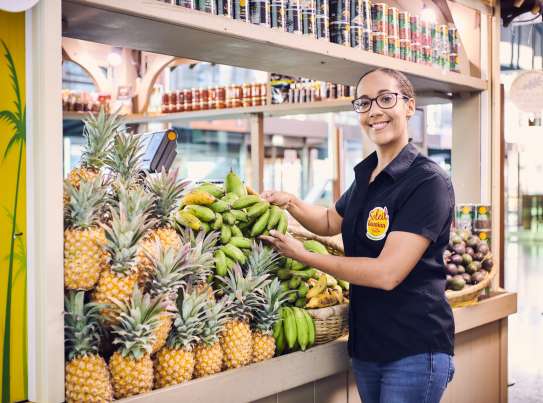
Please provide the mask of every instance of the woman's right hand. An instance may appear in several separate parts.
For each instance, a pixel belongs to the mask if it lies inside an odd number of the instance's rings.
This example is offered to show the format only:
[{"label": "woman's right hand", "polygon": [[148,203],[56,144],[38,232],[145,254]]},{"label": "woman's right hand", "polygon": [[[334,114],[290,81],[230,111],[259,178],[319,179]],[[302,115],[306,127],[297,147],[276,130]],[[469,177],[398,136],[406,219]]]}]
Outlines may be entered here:
[{"label": "woman's right hand", "polygon": [[295,196],[291,194],[286,192],[276,191],[264,191],[261,195],[262,199],[266,200],[272,204],[277,206],[283,209],[288,209],[295,198]]}]

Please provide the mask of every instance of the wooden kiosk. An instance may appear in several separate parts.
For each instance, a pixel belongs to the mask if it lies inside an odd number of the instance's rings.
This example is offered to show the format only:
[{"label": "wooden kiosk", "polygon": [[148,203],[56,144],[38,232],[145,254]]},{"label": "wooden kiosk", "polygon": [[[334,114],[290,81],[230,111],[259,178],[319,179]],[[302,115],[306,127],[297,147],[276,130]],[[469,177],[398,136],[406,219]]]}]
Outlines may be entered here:
[{"label": "wooden kiosk", "polygon": [[[375,67],[390,67],[404,72],[412,80],[421,103],[453,101],[452,173],[458,203],[484,203],[492,205],[492,248],[495,263],[503,265],[503,170],[498,51],[499,45],[500,11],[498,2],[471,0],[424,0],[425,6],[434,8],[442,22],[455,22],[461,38],[460,73],[448,72],[315,39],[272,30],[151,0],[41,0],[28,15],[28,37],[31,51],[28,88],[29,140],[29,264],[33,301],[31,323],[29,395],[33,402],[64,402],[63,283],[62,119],[61,98],[62,36],[170,55],[353,85],[363,72]],[[360,402],[349,368],[345,339],[334,342],[253,365],[126,399],[135,402],[240,402],[244,401],[277,402]],[[500,291],[498,277],[488,297],[474,306],[456,309],[456,375],[444,398],[444,402],[507,402],[507,317],[516,311],[516,295]],[[251,129],[253,185],[259,191],[263,182],[263,115],[272,113],[289,114],[289,105],[270,110],[267,106],[247,111]],[[386,1],[408,11],[420,12],[423,1]],[[330,104],[328,111],[342,110]],[[341,153],[335,149],[335,159]]]}]

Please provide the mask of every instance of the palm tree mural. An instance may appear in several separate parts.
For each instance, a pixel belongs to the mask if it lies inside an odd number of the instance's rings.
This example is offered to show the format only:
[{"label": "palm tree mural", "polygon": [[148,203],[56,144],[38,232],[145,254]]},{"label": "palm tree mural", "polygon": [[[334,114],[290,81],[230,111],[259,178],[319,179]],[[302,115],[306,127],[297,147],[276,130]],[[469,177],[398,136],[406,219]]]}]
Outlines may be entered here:
[{"label": "palm tree mural", "polygon": [[4,160],[15,148],[18,152],[18,162],[15,191],[12,212],[10,213],[11,219],[10,247],[8,258],[8,265],[7,294],[5,308],[5,327],[2,350],[3,350],[2,369],[2,402],[7,403],[11,402],[10,379],[10,369],[11,365],[10,358],[11,326],[12,296],[14,263],[19,253],[15,252],[15,247],[17,235],[17,209],[19,200],[19,186],[21,178],[21,170],[26,138],[26,107],[22,102],[21,88],[20,88],[15,65],[12,55],[4,41],[2,40],[3,49],[10,76],[13,91],[15,95],[14,106],[14,110],[0,110],[0,120],[6,121],[12,128],[11,137],[5,150],[3,156]]}]

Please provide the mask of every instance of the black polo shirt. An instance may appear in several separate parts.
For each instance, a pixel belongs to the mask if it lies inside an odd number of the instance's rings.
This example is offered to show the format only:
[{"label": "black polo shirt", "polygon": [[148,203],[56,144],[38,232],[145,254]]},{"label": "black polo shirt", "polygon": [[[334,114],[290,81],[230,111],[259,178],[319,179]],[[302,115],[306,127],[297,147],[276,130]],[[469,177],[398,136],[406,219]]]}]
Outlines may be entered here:
[{"label": "black polo shirt", "polygon": [[454,203],[454,194],[450,178],[436,163],[419,153],[415,146],[409,142],[389,165],[370,184],[369,179],[377,163],[377,154],[373,153],[355,167],[355,181],[336,203],[336,210],[343,217],[342,234],[346,256],[378,258],[390,231],[400,231],[420,234],[431,241],[427,251],[401,284],[390,291],[361,286],[352,285],[350,289],[349,352],[351,356],[368,361],[387,362],[426,352],[443,352],[453,355],[454,323],[452,311],[445,296],[446,272],[442,256],[449,239]]}]

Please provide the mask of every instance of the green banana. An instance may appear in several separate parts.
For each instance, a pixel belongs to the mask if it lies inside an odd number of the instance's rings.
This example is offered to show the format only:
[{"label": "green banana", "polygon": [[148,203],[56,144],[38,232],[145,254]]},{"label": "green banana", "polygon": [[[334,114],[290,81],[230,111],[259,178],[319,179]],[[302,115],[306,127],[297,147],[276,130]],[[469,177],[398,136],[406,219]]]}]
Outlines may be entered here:
[{"label": "green banana", "polygon": [[297,293],[293,292],[291,293],[290,293],[287,299],[287,302],[291,304],[294,304],[296,302],[297,298]]},{"label": "green banana", "polygon": [[263,201],[257,203],[253,205],[247,210],[247,214],[249,218],[258,217],[262,215],[267,212],[271,204],[267,201]]},{"label": "green banana", "polygon": [[228,243],[229,243],[239,248],[250,249],[252,248],[252,242],[250,239],[242,237],[231,237]]},{"label": "green banana", "polygon": [[243,235],[240,229],[237,225],[232,225],[231,228],[232,236],[237,237],[243,237]]},{"label": "green banana", "polygon": [[212,225],[212,228],[215,230],[220,230],[223,224],[222,214],[216,214],[216,216],[215,220]]},{"label": "green banana", "polygon": [[349,284],[348,282],[344,280],[340,280],[338,279],[337,281],[339,286],[344,290],[348,291],[349,289]]},{"label": "green banana", "polygon": [[311,252],[318,253],[316,254],[328,255],[329,253],[325,246],[321,243],[315,240],[307,240],[303,242],[303,245],[305,249]]},{"label": "green banana", "polygon": [[306,296],[306,299],[310,299],[318,295],[323,292],[326,288],[327,284],[327,279],[325,275],[324,274],[320,276],[320,277],[317,284],[309,290]]},{"label": "green banana", "polygon": [[231,170],[230,170],[225,179],[224,183],[226,192],[231,192],[236,194],[240,197],[247,196],[247,190],[242,180]]},{"label": "green banana", "polygon": [[224,276],[227,274],[227,270],[226,257],[223,251],[219,250],[217,250],[214,255],[216,272],[216,275],[220,276]]},{"label": "green banana", "polygon": [[309,289],[308,285],[304,282],[301,282],[300,286],[299,286],[297,291],[299,299],[300,298],[304,298],[304,307],[305,305],[305,298]]},{"label": "green banana", "polygon": [[187,205],[183,210],[188,212],[192,214],[198,218],[202,221],[207,222],[214,220],[215,216],[215,213],[209,208],[204,206],[198,205]]},{"label": "green banana", "polygon": [[274,205],[271,206],[271,211],[270,218],[267,225],[267,229],[270,230],[276,227],[279,222],[282,211],[278,206]]},{"label": "green banana", "polygon": [[284,325],[285,335],[288,347],[291,349],[295,346],[297,339],[297,332],[296,321],[293,313],[289,307],[284,307],[282,311],[282,317]]},{"label": "green banana", "polygon": [[196,231],[200,230],[202,222],[195,216],[192,214],[186,211],[181,211],[176,214],[176,221],[182,225],[186,227],[188,227]]},{"label": "green banana", "polygon": [[222,213],[229,210],[229,205],[226,201],[222,200],[217,200],[209,206],[215,213]]},{"label": "green banana", "polygon": [[289,282],[289,288],[292,290],[297,290],[301,283],[301,279],[298,277],[292,277]]},{"label": "green banana", "polygon": [[265,213],[260,216],[251,229],[250,235],[251,237],[255,237],[261,234],[266,229],[266,225],[268,221],[270,215],[270,211],[268,208]]},{"label": "green banana", "polygon": [[241,197],[233,202],[232,204],[232,208],[235,209],[242,209],[250,206],[261,201],[261,198],[257,195],[246,195],[248,196]]},{"label": "green banana", "polygon": [[286,260],[285,267],[289,269],[293,268],[292,267],[292,265],[294,261],[292,258],[287,258]]},{"label": "green banana", "polygon": [[277,273],[277,277],[281,280],[287,280],[291,278],[292,276],[292,274],[289,269],[283,268],[281,269],[279,269]]},{"label": "green banana", "polygon": [[246,213],[243,211],[235,209],[231,209],[230,212],[235,218],[237,221],[246,222],[248,221],[248,218],[247,213]]},{"label": "green banana", "polygon": [[304,308],[306,304],[306,302],[305,298],[300,298],[296,299],[294,306],[298,308]]},{"label": "green banana", "polygon": [[280,286],[282,291],[284,292],[288,292],[289,290],[289,284],[288,286],[289,281],[287,280],[283,280],[285,281],[281,281]]},{"label": "green banana", "polygon": [[239,263],[243,265],[246,261],[246,257],[242,251],[238,248],[235,246],[231,244],[226,244],[221,247],[221,249],[225,254],[227,256],[233,259]]},{"label": "green banana", "polygon": [[225,258],[226,264],[228,269],[232,269],[236,264],[236,262],[234,260],[227,256],[225,256]]},{"label": "green banana", "polygon": [[292,309],[296,323],[297,333],[297,340],[303,352],[307,348],[308,342],[308,329],[306,319],[301,309],[297,307],[292,308]]},{"label": "green banana", "polygon": [[303,263],[293,260],[291,267],[291,270],[295,271],[302,270],[306,267]]},{"label": "green banana", "polygon": [[233,215],[231,211],[226,211],[228,212],[223,213],[223,221],[230,225],[234,225],[236,223],[236,219],[234,215]]},{"label": "green banana", "polygon": [[226,195],[225,196],[221,198],[221,200],[226,202],[230,204],[229,205],[239,198],[239,197],[237,194],[233,193],[226,193]]},{"label": "green banana", "polygon": [[211,226],[207,223],[205,222],[201,222],[200,232],[201,231],[203,231],[207,233],[208,232],[211,230]]},{"label": "green banana", "polygon": [[316,332],[315,328],[315,324],[313,319],[305,309],[302,309],[304,316],[306,319],[308,330],[308,346],[310,347],[314,345],[315,343]]},{"label": "green banana", "polygon": [[285,212],[283,210],[276,228],[277,230],[278,231],[283,234],[286,234],[288,227],[288,220]]},{"label": "green banana", "polygon": [[302,279],[307,280],[311,278],[315,275],[316,271],[316,269],[312,268],[308,268],[310,269],[307,269],[299,271],[294,271],[293,270],[292,275],[298,277]]},{"label": "green banana", "polygon": [[279,323],[277,332],[277,336],[275,336],[276,331],[275,330],[275,325],[274,328],[274,335],[277,353],[281,355],[284,351],[286,346],[285,345],[285,332],[283,327],[283,323],[282,319],[278,319],[280,320],[276,321],[276,326],[278,322]]},{"label": "green banana", "polygon": [[225,245],[230,241],[232,235],[231,232],[230,226],[223,224],[221,228],[220,239],[222,244]]},{"label": "green banana", "polygon": [[207,192],[215,197],[221,197],[224,195],[224,191],[221,187],[211,183],[204,183],[193,189],[195,190]]}]

